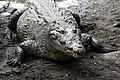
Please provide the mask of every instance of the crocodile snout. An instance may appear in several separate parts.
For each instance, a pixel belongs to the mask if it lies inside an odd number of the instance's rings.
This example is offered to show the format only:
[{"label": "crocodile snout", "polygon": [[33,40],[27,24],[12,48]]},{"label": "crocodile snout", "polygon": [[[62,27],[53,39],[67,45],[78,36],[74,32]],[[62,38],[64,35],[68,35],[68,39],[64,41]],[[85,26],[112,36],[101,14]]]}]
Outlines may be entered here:
[{"label": "crocodile snout", "polygon": [[79,47],[77,46],[72,47],[74,48],[67,47],[67,51],[66,49],[68,55],[75,57],[75,58],[80,57],[84,54],[86,53],[86,51],[83,46]]},{"label": "crocodile snout", "polygon": [[[75,55],[75,56],[73,54],[73,58],[74,57],[80,57],[86,53],[86,49],[85,51],[84,47],[80,47],[78,48],[77,48],[73,50]],[[76,55],[77,55],[78,56],[76,56]]]}]

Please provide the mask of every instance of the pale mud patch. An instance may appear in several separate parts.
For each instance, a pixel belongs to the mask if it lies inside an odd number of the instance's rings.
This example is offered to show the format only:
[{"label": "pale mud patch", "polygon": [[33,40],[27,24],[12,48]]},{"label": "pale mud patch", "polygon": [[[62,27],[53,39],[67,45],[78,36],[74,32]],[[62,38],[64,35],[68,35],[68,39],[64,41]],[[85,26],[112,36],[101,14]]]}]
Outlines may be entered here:
[{"label": "pale mud patch", "polygon": [[112,52],[101,55],[101,56],[103,59],[112,60],[120,60],[119,57],[120,59],[120,51],[114,51],[116,52]]}]

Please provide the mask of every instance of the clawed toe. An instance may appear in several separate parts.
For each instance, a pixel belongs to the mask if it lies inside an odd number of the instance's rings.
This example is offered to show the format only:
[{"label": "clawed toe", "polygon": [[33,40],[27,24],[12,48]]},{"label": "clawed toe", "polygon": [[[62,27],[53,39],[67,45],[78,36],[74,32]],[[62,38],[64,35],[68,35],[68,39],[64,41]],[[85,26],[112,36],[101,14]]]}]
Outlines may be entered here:
[{"label": "clawed toe", "polygon": [[118,50],[117,49],[109,49],[109,52],[113,52]]},{"label": "clawed toe", "polygon": [[7,60],[7,65],[10,66],[14,67],[19,66],[21,65],[21,61],[19,59],[15,58],[16,59],[12,59],[8,61]]},{"label": "clawed toe", "polygon": [[112,48],[104,48],[103,52],[107,52],[105,53],[117,51],[117,49],[112,49],[114,48],[110,49]]}]

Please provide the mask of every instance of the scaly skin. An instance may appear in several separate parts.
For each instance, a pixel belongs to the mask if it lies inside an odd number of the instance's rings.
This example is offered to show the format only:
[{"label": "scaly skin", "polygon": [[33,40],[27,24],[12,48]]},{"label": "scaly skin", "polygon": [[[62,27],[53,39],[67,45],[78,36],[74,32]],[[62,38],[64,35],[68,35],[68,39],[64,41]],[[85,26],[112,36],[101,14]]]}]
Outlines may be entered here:
[{"label": "scaly skin", "polygon": [[[18,55],[16,58],[9,61],[8,60],[8,65],[16,66],[21,64],[23,59],[24,55],[30,54],[31,52],[40,57],[47,58],[55,60],[64,61],[69,60],[69,59],[78,57],[86,53],[89,49],[93,48],[93,47],[97,49],[97,51],[106,52],[113,51],[103,47],[98,41],[89,35],[85,34],[81,34],[79,27],[81,27],[80,23],[80,19],[78,15],[65,10],[57,7],[55,7],[55,5],[48,0],[30,0],[26,2],[26,6],[30,8],[26,11],[26,9],[18,11],[12,16],[11,21],[9,26],[8,26],[11,31],[15,33],[20,40],[23,41],[23,42],[19,44],[16,51]],[[19,17],[23,12],[23,14],[20,18],[20,19],[13,17],[17,15],[16,13],[20,13]],[[12,21],[13,22],[17,23],[18,20],[18,25],[17,26],[13,25],[11,26]]]}]

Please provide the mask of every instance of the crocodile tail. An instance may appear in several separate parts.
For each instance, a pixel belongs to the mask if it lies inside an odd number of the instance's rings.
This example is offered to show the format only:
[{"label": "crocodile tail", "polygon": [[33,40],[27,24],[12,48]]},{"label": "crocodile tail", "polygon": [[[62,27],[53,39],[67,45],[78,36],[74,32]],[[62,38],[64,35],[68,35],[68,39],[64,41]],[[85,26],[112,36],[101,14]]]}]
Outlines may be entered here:
[{"label": "crocodile tail", "polygon": [[28,8],[23,8],[25,9],[18,10],[14,13],[13,14],[12,16],[11,14],[10,21],[8,22],[8,26],[7,26],[12,32],[16,33],[17,31],[17,23],[20,17]]}]

